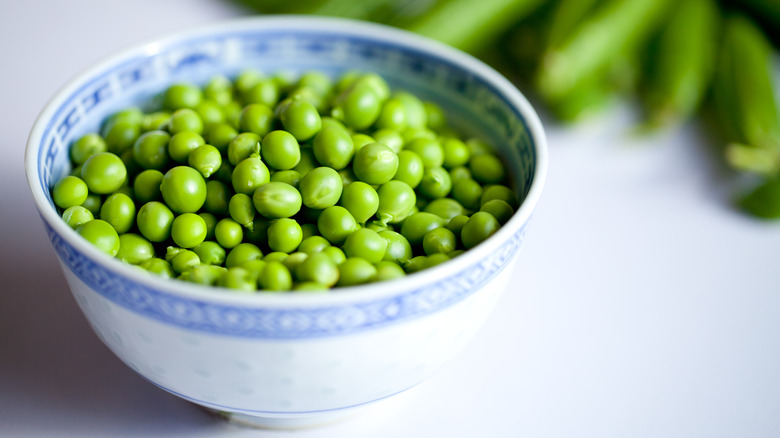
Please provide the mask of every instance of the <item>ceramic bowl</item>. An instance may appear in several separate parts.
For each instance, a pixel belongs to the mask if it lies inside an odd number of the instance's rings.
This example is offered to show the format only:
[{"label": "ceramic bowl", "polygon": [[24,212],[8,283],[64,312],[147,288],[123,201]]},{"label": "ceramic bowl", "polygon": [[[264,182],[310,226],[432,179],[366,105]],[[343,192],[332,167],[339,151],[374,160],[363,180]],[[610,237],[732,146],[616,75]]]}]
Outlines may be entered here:
[{"label": "ceramic bowl", "polygon": [[[295,427],[323,423],[416,386],[459,352],[477,331],[504,290],[542,188],[546,171],[546,144],[542,126],[530,104],[511,83],[477,59],[433,41],[384,26],[337,19],[276,16],[236,20],[185,31],[128,49],[84,71],[58,92],[37,118],[27,145],[25,164],[28,182],[41,217],[73,295],[98,337],[126,364],[154,385],[192,402],[235,419],[262,426]],[[399,280],[341,289],[325,294],[235,294],[228,291],[159,278],[106,256],[80,237],[60,219],[48,191],[55,181],[69,171],[67,147],[78,137],[96,130],[108,115],[130,105],[144,106],[175,80],[203,83],[216,73],[232,76],[247,68],[294,74],[316,69],[335,76],[346,70],[378,71],[395,89],[404,89],[442,105],[452,126],[465,133],[482,137],[496,146],[512,175],[514,187],[523,205],[493,237],[449,262]]]}]

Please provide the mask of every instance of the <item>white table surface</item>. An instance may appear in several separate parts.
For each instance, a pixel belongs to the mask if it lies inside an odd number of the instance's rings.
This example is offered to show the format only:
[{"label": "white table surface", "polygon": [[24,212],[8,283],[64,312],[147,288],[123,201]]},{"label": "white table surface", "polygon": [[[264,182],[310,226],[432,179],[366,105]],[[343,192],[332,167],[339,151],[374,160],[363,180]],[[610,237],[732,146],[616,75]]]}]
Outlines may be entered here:
[{"label": "white table surface", "polygon": [[[729,206],[729,179],[711,144],[694,125],[648,139],[630,134],[631,108],[620,107],[603,117],[576,128],[562,128],[546,120],[550,146],[550,174],[509,290],[472,344],[430,380],[364,414],[330,426],[295,433],[300,437],[780,437],[780,225],[747,218]],[[0,109],[0,385],[0,437],[198,437],[289,436],[288,432],[247,429],[217,421],[191,405],[152,386],[120,362],[91,332],[70,294],[29,194],[22,167],[25,139],[38,112],[57,89],[86,66],[120,48],[176,29],[248,13],[234,4],[213,0],[63,1],[0,1]]]}]

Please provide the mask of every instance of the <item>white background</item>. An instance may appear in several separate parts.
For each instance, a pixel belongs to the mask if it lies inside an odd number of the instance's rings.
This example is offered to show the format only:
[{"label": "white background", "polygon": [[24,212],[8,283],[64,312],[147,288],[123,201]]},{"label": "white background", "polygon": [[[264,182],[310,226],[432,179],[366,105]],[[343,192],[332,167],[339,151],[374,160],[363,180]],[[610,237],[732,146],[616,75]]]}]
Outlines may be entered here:
[{"label": "white background", "polygon": [[[780,224],[753,220],[730,208],[729,174],[717,159],[716,139],[706,137],[696,125],[650,138],[631,135],[631,108],[620,107],[601,118],[575,128],[562,128],[545,119],[550,145],[550,175],[515,271],[512,286],[473,343],[429,381],[358,416],[330,426],[295,433],[299,437],[780,437]],[[23,145],[38,112],[58,88],[88,65],[120,48],[186,27],[248,13],[233,3],[212,0],[58,1],[0,1],[0,286],[0,436],[80,437],[149,436],[162,437],[291,436],[286,432],[246,429],[218,421],[189,404],[152,386],[116,359],[93,335],[70,295],[27,188],[23,170]]]}]

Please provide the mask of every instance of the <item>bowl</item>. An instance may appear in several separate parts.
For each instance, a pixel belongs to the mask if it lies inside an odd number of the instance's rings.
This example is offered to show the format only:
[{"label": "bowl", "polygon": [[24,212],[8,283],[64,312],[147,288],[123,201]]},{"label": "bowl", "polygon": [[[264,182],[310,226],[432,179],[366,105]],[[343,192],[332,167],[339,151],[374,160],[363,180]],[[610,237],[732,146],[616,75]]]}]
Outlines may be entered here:
[{"label": "bowl", "polygon": [[[531,105],[511,83],[477,59],[437,42],[388,27],[343,19],[278,16],[235,20],[184,31],[134,47],[101,62],[78,75],[52,98],[35,122],[26,148],[25,167],[30,189],[73,296],[96,334],[122,361],[148,381],[166,391],[232,419],[257,426],[300,427],[328,422],[418,385],[459,352],[476,333],[507,286],[512,267],[544,183],[547,163],[546,142],[542,126]],[[339,289],[326,294],[242,294],[159,278],[106,256],[69,228],[59,216],[48,191],[56,180],[69,172],[68,145],[84,134],[97,131],[104,118],[120,109],[149,102],[175,80],[202,83],[218,72],[230,76],[250,67],[270,72],[285,71],[294,74],[316,69],[334,75],[353,69],[378,72],[396,89],[405,89],[442,106],[450,122],[462,132],[481,136],[496,146],[509,171],[521,205],[508,222],[489,239],[451,261],[397,280]]]}]

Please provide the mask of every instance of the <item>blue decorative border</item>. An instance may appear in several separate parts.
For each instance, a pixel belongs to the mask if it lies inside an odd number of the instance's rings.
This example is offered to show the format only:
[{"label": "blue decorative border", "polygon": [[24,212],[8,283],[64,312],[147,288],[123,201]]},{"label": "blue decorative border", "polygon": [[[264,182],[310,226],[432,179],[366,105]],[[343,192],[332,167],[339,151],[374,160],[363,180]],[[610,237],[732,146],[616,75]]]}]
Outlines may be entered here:
[{"label": "blue decorative border", "polygon": [[158,321],[188,329],[229,336],[270,339],[290,339],[313,338],[349,334],[382,327],[397,322],[426,315],[453,305],[477,291],[504,269],[521,247],[525,232],[525,226],[488,257],[471,267],[439,282],[391,297],[345,305],[304,308],[250,308],[219,304],[180,297],[151,288],[116,274],[99,265],[69,244],[44,220],[46,230],[60,259],[79,279],[96,292],[122,307]]}]

